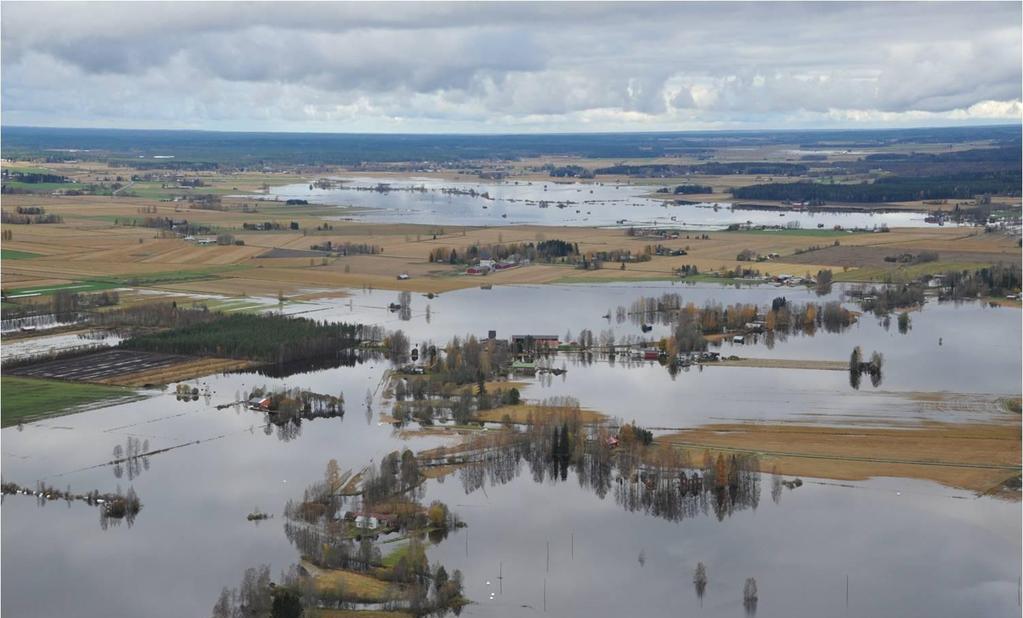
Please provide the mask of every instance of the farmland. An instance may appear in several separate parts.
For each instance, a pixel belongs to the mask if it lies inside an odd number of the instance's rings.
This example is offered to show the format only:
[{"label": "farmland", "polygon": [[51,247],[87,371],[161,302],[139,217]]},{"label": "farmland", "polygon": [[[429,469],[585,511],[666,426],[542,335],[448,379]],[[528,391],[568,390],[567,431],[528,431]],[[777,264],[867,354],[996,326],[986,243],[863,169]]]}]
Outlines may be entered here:
[{"label": "farmland", "polygon": [[75,411],[86,405],[95,405],[113,400],[125,400],[133,395],[132,391],[122,388],[90,384],[79,384],[61,381],[21,377],[16,377],[6,372],[0,384],[2,396],[2,425],[6,427],[20,423],[33,421],[50,416],[65,414]]},{"label": "farmland", "polygon": [[[105,154],[63,161],[21,141],[23,160],[3,163],[11,173],[66,176],[68,183],[5,181],[2,272],[5,343],[58,332],[72,347],[35,358],[5,358],[2,414],[13,467],[24,478],[98,478],[109,484],[137,482],[182,540],[158,550],[181,573],[205,550],[207,530],[244,539],[256,550],[208,558],[223,567],[183,614],[200,614],[250,561],[282,557],[279,590],[300,595],[314,616],[416,614],[400,595],[437,599],[438,564],[465,570],[466,595],[481,605],[507,589],[515,607],[539,608],[535,593],[569,561],[587,578],[621,577],[621,554],[658,565],[626,584],[650,599],[651,572],[679,573],[678,554],[704,559],[722,552],[722,539],[762,535],[763,521],[818,548],[837,542],[823,520],[847,527],[891,505],[885,525],[903,530],[913,557],[935,544],[917,533],[921,521],[940,526],[936,539],[962,533],[961,523],[937,517],[930,501],[945,500],[996,518],[1019,504],[1018,355],[1002,344],[1018,332],[1018,270],[985,267],[1020,263],[1019,198],[1002,177],[974,178],[958,195],[895,202],[819,203],[821,196],[878,196],[872,184],[917,165],[931,180],[895,183],[898,190],[946,191],[933,177],[943,169],[1013,165],[1009,154],[972,152],[1005,147],[1005,134],[993,130],[951,143],[893,142],[862,135],[864,146],[756,141],[740,135],[694,150],[582,140],[571,153],[554,141],[491,144],[493,159],[410,161],[393,153],[423,152],[415,138],[402,145],[384,139],[354,164],[345,153],[294,150],[283,137],[262,143],[281,157],[254,164],[221,144],[156,135],[177,159],[133,158],[122,134],[108,136]],[[389,505],[369,500],[378,491],[457,504],[468,527],[391,529]],[[869,543],[861,550],[822,551],[821,571],[894,555]],[[430,570],[412,578],[401,550],[414,540],[428,550]],[[303,408],[305,391],[334,401],[330,415]],[[669,525],[689,519],[700,532],[679,546]],[[263,585],[254,567],[241,578],[244,595]],[[528,349],[531,333],[558,340],[547,350]],[[452,148],[481,152],[475,139],[451,137]],[[631,529],[627,535],[592,534],[598,513],[601,529]],[[846,316],[840,327],[826,328],[825,311]],[[548,544],[555,570],[536,568]],[[761,564],[726,548],[751,573]],[[31,421],[76,411],[58,424]],[[280,551],[280,528],[297,551]],[[555,614],[566,606],[551,585]],[[31,517],[10,509],[25,530]],[[225,588],[227,606],[242,598]],[[523,515],[542,504],[542,518]]]},{"label": "farmland", "polygon": [[[929,267],[940,270],[944,265],[1008,262],[1018,259],[1019,247],[1015,237],[968,228],[906,228],[878,234],[816,230],[740,231],[682,234],[675,238],[632,237],[619,229],[516,227],[503,228],[445,227],[332,221],[330,230],[317,229],[323,222],[310,207],[295,207],[282,222],[296,221],[300,231],[256,232],[242,230],[242,223],[267,218],[256,205],[256,212],[181,210],[182,206],[133,198],[61,197],[34,198],[10,195],[5,204],[39,204],[64,218],[62,225],[5,226],[13,236],[3,245],[16,259],[6,258],[2,275],[3,289],[10,296],[44,295],[59,289],[92,290],[139,287],[189,294],[225,294],[231,296],[291,296],[361,286],[429,292],[440,292],[480,285],[476,278],[458,276],[462,268],[428,261],[431,251],[441,248],[460,250],[474,244],[530,242],[553,237],[578,244],[581,252],[620,250],[637,254],[653,243],[688,252],[684,257],[655,256],[648,262],[628,264],[626,268],[583,271],[556,264],[539,264],[487,276],[491,284],[544,283],[568,281],[644,280],[673,277],[678,266],[695,265],[702,272],[739,266],[735,256],[747,249],[759,254],[777,253],[780,257],[754,266],[764,274],[803,274],[825,268],[840,270],[845,280],[878,280],[899,270],[898,264],[884,265],[884,256],[934,250],[940,258]],[[149,216],[180,217],[230,234],[244,245],[204,246],[133,224],[143,219],[142,210]],[[353,240],[382,247],[377,255],[326,256],[309,252],[312,245],[326,242],[341,243]],[[409,273],[410,280],[397,281],[398,273]]]}]

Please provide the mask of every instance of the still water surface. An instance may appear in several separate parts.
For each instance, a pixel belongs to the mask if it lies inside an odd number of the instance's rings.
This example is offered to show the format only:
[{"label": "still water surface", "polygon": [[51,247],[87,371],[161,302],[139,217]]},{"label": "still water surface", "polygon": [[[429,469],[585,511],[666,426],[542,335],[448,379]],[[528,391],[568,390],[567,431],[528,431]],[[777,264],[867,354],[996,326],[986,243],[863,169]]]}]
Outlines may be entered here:
[{"label": "still water surface", "polygon": [[[886,213],[783,212],[732,208],[732,204],[677,204],[647,197],[659,187],[608,183],[556,183],[552,181],[463,182],[414,177],[404,179],[359,177],[344,179],[344,183],[334,188],[319,188],[306,184],[292,184],[270,188],[268,199],[304,199],[311,203],[351,207],[355,209],[342,215],[376,223],[413,223],[431,225],[455,225],[486,226],[524,224],[578,226],[602,226],[625,225],[715,229],[734,223],[750,223],[754,225],[784,226],[794,221],[804,228],[856,228],[929,226],[923,213],[898,212]],[[381,185],[388,185],[389,191],[371,190]]]},{"label": "still water surface", "polygon": [[[557,615],[743,616],[742,587],[745,577],[755,577],[761,590],[757,616],[1016,616],[1020,545],[1020,503],[978,497],[925,482],[886,478],[844,485],[810,482],[773,500],[766,476],[758,503],[719,520],[712,511],[674,522],[622,507],[613,490],[601,497],[570,473],[566,481],[535,482],[525,463],[510,481],[465,489],[458,475],[426,485],[426,500],[443,499],[469,524],[429,550],[430,558],[466,573],[466,593],[479,604],[466,608],[467,615],[512,616],[541,613],[546,576],[548,612]],[[397,448],[423,449],[444,443],[440,438],[400,439],[391,426],[378,423],[379,397],[367,415],[366,392],[375,393],[388,362],[379,360],[274,379],[251,372],[192,380],[205,394],[196,401],[178,401],[172,392],[153,392],[148,399],[2,430],[3,479],[31,486],[36,480],[78,491],[134,486],[145,505],[131,528],[124,524],[101,531],[97,509],[78,503],[51,502],[40,508],[33,497],[7,496],[2,506],[2,612],[12,616],[206,616],[223,586],[237,586],[245,568],[269,562],[275,575],[299,558],[282,531],[284,504],[321,476],[328,458],[355,470]],[[845,359],[854,344],[887,356],[883,385],[852,390],[845,372],[728,368],[692,369],[673,378],[658,364],[565,360],[568,373],[548,381],[534,380],[524,394],[531,399],[569,393],[588,405],[647,426],[676,426],[743,418],[791,419],[819,413],[836,420],[878,413],[947,420],[984,418],[963,399],[937,408],[905,395],[916,390],[945,390],[955,393],[1018,394],[1020,321],[1018,311],[972,304],[930,305],[913,315],[913,329],[905,336],[867,316],[845,333],[793,337],[769,347],[763,341],[725,352],[754,357]],[[618,337],[639,334],[639,325],[601,318],[610,307],[673,290],[701,305],[704,300],[769,303],[780,292],[799,303],[816,298],[807,290],[760,287],[740,290],[710,285],[684,287],[667,283],[638,286],[559,286],[462,290],[431,299],[414,295],[411,319],[403,322],[385,308],[397,293],[353,291],[353,297],[288,308],[318,318],[376,323],[410,332],[414,342],[499,329],[498,335],[612,329]],[[293,386],[346,397],[345,417],[304,421],[299,432],[282,432],[242,406],[216,407],[243,399],[254,386]],[[129,471],[103,464],[131,437],[149,441],[150,449],[178,446]],[[690,575],[698,560],[707,564],[710,580],[701,608]],[[276,515],[255,525],[244,518],[255,507]],[[850,606],[845,605],[845,576],[850,578]],[[546,541],[551,543],[550,573],[546,566]]]}]

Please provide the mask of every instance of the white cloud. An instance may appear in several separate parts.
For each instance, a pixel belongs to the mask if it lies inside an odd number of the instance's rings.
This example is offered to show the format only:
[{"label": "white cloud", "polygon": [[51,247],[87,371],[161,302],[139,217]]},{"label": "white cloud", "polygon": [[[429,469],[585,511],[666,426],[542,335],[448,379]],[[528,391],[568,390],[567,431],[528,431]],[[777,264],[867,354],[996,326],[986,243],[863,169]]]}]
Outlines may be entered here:
[{"label": "white cloud", "polygon": [[437,131],[692,129],[706,127],[852,126],[1021,120],[1021,5],[1017,3],[709,3],[489,3],[485,4],[213,3],[3,3],[2,111],[5,124],[270,130]]}]

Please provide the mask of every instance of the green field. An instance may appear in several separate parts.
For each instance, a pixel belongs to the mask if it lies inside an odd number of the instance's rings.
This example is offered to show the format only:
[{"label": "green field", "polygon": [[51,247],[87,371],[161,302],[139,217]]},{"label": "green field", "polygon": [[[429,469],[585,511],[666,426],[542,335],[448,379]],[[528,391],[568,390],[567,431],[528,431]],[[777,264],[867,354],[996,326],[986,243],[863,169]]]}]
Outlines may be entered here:
[{"label": "green field", "polygon": [[75,183],[29,183],[18,181],[5,181],[2,186],[12,189],[23,190],[32,193],[50,193],[57,190],[83,190],[83,185]]},{"label": "green field", "polygon": [[133,394],[132,390],[118,387],[9,376],[0,376],[0,417],[3,427],[75,411],[74,408],[110,399],[127,397]]},{"label": "green field", "polygon": [[40,256],[40,254],[29,252],[13,250],[0,250],[0,259],[7,260],[31,259]]},{"label": "green field", "polygon": [[64,284],[21,288],[4,291],[7,295],[13,298],[26,295],[49,295],[60,291],[81,292],[93,292],[125,287],[142,287],[160,284],[217,279],[221,274],[251,268],[247,265],[226,265],[193,270],[172,271],[131,276],[95,278]]},{"label": "green field", "polygon": [[892,281],[899,282],[911,281],[924,275],[938,274],[950,271],[959,271],[976,270],[990,266],[990,263],[972,262],[948,262],[936,261],[919,264],[883,266],[869,266],[857,268],[851,268],[847,271],[834,270],[833,281],[838,282],[884,282],[889,276]]}]

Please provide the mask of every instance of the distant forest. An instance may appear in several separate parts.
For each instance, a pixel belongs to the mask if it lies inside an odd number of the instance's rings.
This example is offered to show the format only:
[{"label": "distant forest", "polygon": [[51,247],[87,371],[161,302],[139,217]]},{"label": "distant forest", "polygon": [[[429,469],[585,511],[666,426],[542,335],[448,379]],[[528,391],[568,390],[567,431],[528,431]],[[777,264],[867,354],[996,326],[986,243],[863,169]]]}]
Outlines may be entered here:
[{"label": "distant forest", "polygon": [[1021,175],[1018,169],[1012,172],[983,173],[928,177],[909,177],[893,176],[880,178],[873,183],[843,184],[830,184],[803,182],[791,183],[761,184],[737,188],[732,191],[735,198],[792,201],[816,203],[826,202],[875,203],[901,201],[947,199],[970,199],[983,194],[1020,196]]},{"label": "distant forest", "polygon": [[[139,167],[149,165],[163,168],[210,169],[220,166],[245,167],[268,165],[309,165],[415,161],[439,163],[489,159],[508,160],[531,156],[558,155],[598,158],[650,158],[680,155],[705,156],[714,148],[794,145],[806,149],[823,148],[834,149],[879,147],[903,144],[952,143],[985,140],[1007,147],[1020,147],[1019,125],[885,130],[771,131],[726,131],[704,132],[503,135],[328,134],[302,133],[233,133],[227,132],[1,127],[0,133],[6,157],[37,157],[54,161],[79,159],[104,160]],[[748,173],[786,173],[769,171]]]}]

